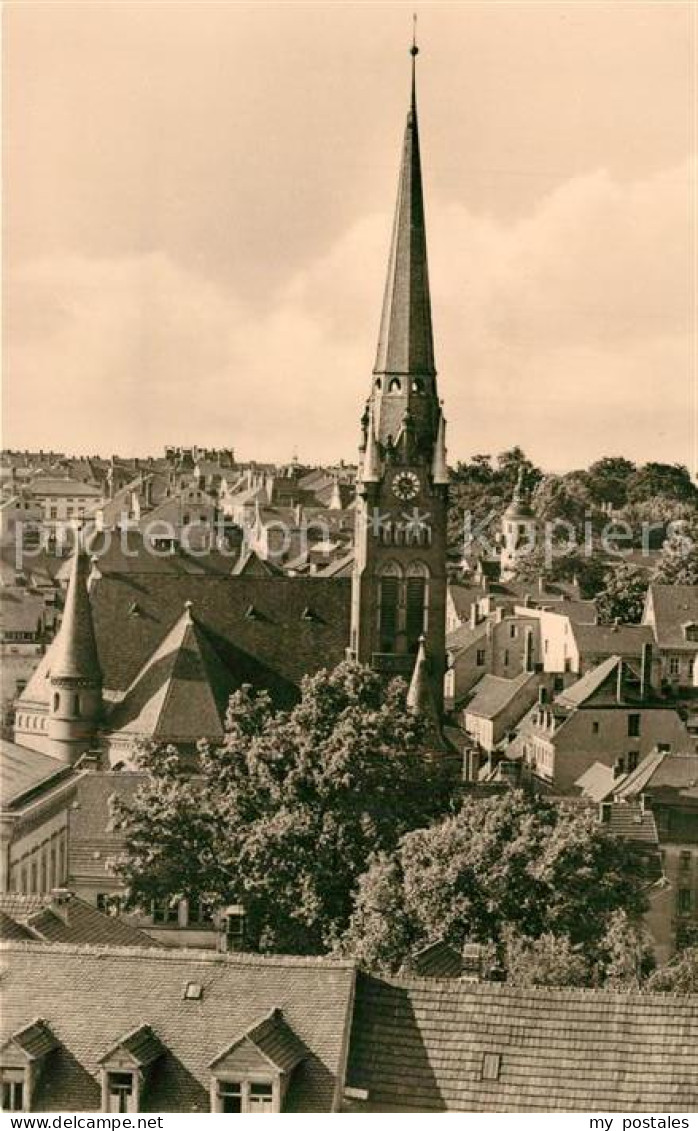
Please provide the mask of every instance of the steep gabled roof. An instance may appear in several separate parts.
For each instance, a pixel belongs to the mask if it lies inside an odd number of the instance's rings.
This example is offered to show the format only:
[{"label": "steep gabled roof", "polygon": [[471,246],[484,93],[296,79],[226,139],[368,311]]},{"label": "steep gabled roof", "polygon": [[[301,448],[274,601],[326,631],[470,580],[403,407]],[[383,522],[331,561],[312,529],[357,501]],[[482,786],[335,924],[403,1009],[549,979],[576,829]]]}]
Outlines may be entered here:
[{"label": "steep gabled roof", "polygon": [[607,625],[589,624],[571,620],[571,625],[576,645],[581,655],[619,655],[641,657],[644,645],[653,643],[652,629],[643,625],[620,624]]},{"label": "steep gabled roof", "polygon": [[[689,622],[698,622],[698,586],[652,584],[647,597],[652,609],[654,628],[657,644],[662,649],[670,649],[696,651],[698,644],[685,640],[684,625]],[[644,619],[647,620],[647,608]]]},{"label": "steep gabled roof", "polygon": [[490,719],[494,718],[503,711],[522,689],[529,683],[533,686],[538,680],[534,672],[523,672],[511,679],[487,674],[476,684],[474,696],[464,708],[465,714],[471,714]]},{"label": "steep gabled roof", "polygon": [[120,733],[142,736],[161,742],[195,742],[203,737],[213,741],[222,738],[224,731],[223,722],[229,698],[235,685],[232,674],[217,655],[204,630],[187,608],[138,674],[121,702],[116,705],[109,717],[109,729]]},{"label": "steep gabled roof", "polygon": [[251,1042],[272,1066],[280,1072],[290,1072],[307,1054],[307,1050],[286,1022],[280,1009],[275,1007],[248,1028],[210,1062],[212,1068],[230,1054],[237,1046],[246,1041]]},{"label": "steep gabled roof", "polygon": [[618,667],[623,662],[621,656],[613,655],[592,669],[583,676],[557,695],[555,702],[561,706],[568,707],[578,707],[583,705],[590,697],[598,692],[611,678],[616,676]]},{"label": "steep gabled roof", "polygon": [[59,904],[55,895],[48,893],[37,896],[24,896],[17,893],[0,894],[0,912],[9,922],[0,927],[0,938],[4,939],[17,937],[10,923],[20,928],[28,938],[54,943],[78,943],[123,946],[159,946],[150,937],[121,918],[105,915],[92,905],[71,893],[67,893]]}]

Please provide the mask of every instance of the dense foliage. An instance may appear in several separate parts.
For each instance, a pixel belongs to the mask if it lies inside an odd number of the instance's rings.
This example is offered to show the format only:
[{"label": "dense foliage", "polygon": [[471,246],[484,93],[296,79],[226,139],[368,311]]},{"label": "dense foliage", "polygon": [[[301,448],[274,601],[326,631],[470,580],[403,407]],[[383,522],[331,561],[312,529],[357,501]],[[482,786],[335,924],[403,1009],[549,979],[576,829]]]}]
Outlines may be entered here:
[{"label": "dense foliage", "polygon": [[240,901],[245,907],[249,943],[264,949],[317,954],[330,948],[348,924],[355,888],[373,853],[393,850],[404,833],[437,818],[448,802],[440,764],[426,762],[421,752],[422,726],[406,709],[404,684],[396,680],[388,688],[374,672],[349,662],[304,680],[301,701],[292,711],[275,713],[267,696],[244,689],[231,697],[225,741],[218,747],[201,746],[197,775],[185,774],[174,750],[150,750],[141,759],[150,779],[123,817],[127,843],[119,871],[129,887],[131,903],[148,906],[151,900],[195,895],[211,907]]},{"label": "dense foliage", "polygon": [[361,880],[352,919],[342,947],[373,968],[394,971],[407,964],[416,950],[439,938],[460,949],[467,940],[495,945],[517,983],[591,984],[618,976],[619,959],[618,934],[624,931],[624,947],[633,938],[633,974],[647,957],[637,938],[634,924],[645,906],[640,877],[625,845],[607,836],[592,812],[574,805],[555,804],[514,791],[485,798],[466,798],[458,812],[431,826],[406,834],[395,852],[378,854]]}]

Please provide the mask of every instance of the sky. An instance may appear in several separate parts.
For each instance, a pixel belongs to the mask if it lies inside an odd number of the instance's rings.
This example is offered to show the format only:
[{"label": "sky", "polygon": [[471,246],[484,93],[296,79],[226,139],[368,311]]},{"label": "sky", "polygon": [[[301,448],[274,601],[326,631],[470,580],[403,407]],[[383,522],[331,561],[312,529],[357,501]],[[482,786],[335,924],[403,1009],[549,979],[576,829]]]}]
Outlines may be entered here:
[{"label": "sky", "polygon": [[[144,456],[170,444],[234,447],[239,459],[325,461],[355,458],[362,406],[370,389],[408,94],[413,2],[376,3],[30,2],[4,4],[4,236],[3,445]],[[565,471],[606,455],[698,465],[696,330],[696,95],[698,10],[691,2],[509,3],[419,3],[418,94],[436,353],[451,462],[519,445],[545,469]]]}]

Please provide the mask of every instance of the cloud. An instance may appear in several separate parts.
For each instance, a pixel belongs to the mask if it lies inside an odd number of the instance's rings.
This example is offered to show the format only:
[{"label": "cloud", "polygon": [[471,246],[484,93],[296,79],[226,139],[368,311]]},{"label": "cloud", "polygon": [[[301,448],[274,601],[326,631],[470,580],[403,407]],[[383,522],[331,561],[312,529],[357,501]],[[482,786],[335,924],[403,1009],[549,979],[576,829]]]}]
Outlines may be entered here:
[{"label": "cloud", "polygon": [[[388,212],[361,218],[318,258],[304,265],[264,312],[250,311],[240,278],[237,291],[186,269],[165,252],[110,259],[55,255],[8,272],[9,309],[6,332],[5,443],[18,445],[143,453],[173,442],[234,444],[242,457],[286,459],[296,447],[303,458],[327,460],[353,454],[373,360],[390,221]],[[535,459],[555,468],[581,464],[603,453],[623,452],[635,458],[692,461],[695,441],[690,339],[694,331],[689,164],[640,181],[619,183],[603,170],[562,184],[522,220],[507,224],[454,205],[429,207],[430,263],[441,387],[450,423],[451,458],[521,443]]]}]

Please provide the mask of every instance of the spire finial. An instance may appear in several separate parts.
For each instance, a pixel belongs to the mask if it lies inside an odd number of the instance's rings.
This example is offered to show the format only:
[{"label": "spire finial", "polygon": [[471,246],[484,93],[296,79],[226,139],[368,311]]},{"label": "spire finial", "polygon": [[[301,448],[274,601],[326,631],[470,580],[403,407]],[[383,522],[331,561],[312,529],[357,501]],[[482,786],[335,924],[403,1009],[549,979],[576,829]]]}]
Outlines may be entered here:
[{"label": "spire finial", "polygon": [[412,44],[410,50],[410,54],[412,58],[412,72],[411,95],[411,106],[413,117],[416,111],[416,57],[420,51],[416,41],[417,18],[417,14],[413,12],[413,33]]}]

